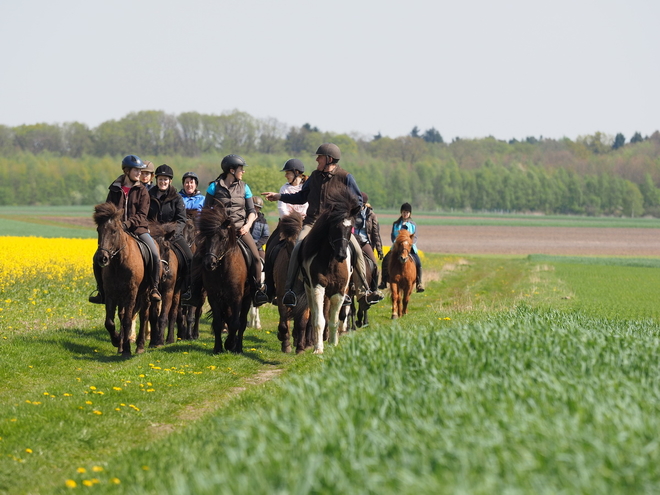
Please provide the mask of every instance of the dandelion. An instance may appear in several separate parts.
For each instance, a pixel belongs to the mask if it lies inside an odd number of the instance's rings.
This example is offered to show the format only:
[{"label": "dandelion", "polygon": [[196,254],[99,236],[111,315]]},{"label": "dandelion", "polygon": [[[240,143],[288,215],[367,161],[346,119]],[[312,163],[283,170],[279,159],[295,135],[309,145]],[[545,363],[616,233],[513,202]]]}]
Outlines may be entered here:
[{"label": "dandelion", "polygon": [[113,387],[113,390],[117,391],[121,391],[123,389],[119,387]]},{"label": "dandelion", "polygon": [[25,451],[26,453],[31,454],[33,453],[32,449],[28,448],[26,448]]},{"label": "dandelion", "polygon": [[93,403],[92,401],[86,401],[85,404],[90,405],[94,404]]},{"label": "dandelion", "polygon": [[93,482],[90,480],[83,480],[82,483],[84,486],[88,486],[88,487],[93,485]]},{"label": "dandelion", "polygon": [[71,479],[67,479],[65,482],[65,486],[68,488],[76,488],[77,486],[77,482]]},{"label": "dandelion", "polygon": [[114,477],[110,479],[110,483],[115,484],[120,484],[121,482],[119,478]]},{"label": "dandelion", "polygon": [[92,469],[93,472],[103,472],[104,470],[104,468],[100,466],[93,466]]},{"label": "dandelion", "polygon": [[82,474],[86,473],[87,470],[83,467],[78,467],[76,471],[80,474]]},{"label": "dandelion", "polygon": [[88,387],[92,390],[96,390],[96,388],[97,387],[93,386]]},{"label": "dandelion", "polygon": [[142,468],[144,471],[148,471],[150,468],[148,466],[144,465],[143,464]]},{"label": "dandelion", "polygon": [[93,413],[97,415],[102,415],[102,412],[98,410],[94,410]]}]

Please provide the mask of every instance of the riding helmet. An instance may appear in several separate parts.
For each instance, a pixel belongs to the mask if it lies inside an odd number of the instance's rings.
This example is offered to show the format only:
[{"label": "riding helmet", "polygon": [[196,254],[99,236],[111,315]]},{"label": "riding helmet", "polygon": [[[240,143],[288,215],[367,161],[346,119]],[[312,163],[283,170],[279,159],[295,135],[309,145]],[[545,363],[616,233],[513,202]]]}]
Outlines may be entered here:
[{"label": "riding helmet", "polygon": [[231,154],[226,156],[222,159],[221,166],[222,171],[226,174],[229,173],[230,169],[235,169],[239,167],[239,166],[246,167],[247,165],[245,161],[241,156],[235,154]]},{"label": "riding helmet", "polygon": [[182,177],[182,183],[184,183],[187,178],[192,178],[198,186],[199,182],[199,179],[197,175],[193,172],[186,172]]},{"label": "riding helmet", "polygon": [[155,174],[156,177],[160,176],[164,176],[168,177],[172,179],[174,174],[172,168],[166,164],[163,164],[156,169]]},{"label": "riding helmet", "polygon": [[361,191],[362,199],[364,204],[368,203],[368,195],[366,193],[362,192]]},{"label": "riding helmet", "polygon": [[143,169],[146,167],[142,160],[136,155],[128,155],[123,158],[122,163],[122,168],[134,168]]},{"label": "riding helmet", "polygon": [[253,196],[253,202],[255,207],[259,208],[263,208],[263,199],[259,196]]},{"label": "riding helmet", "polygon": [[300,173],[304,173],[304,165],[302,161],[298,159],[293,158],[286,161],[281,172],[291,171]]},{"label": "riding helmet", "polygon": [[402,204],[400,210],[401,212],[406,211],[413,213],[412,212],[412,208],[410,204],[406,202]]},{"label": "riding helmet", "polygon": [[145,168],[141,171],[145,172],[149,172],[153,174],[154,172],[154,163],[148,160],[144,160],[143,162],[145,166]]},{"label": "riding helmet", "polygon": [[336,161],[340,160],[341,154],[339,147],[337,145],[330,143],[327,143],[320,145],[315,154],[318,155],[324,155],[332,157]]}]

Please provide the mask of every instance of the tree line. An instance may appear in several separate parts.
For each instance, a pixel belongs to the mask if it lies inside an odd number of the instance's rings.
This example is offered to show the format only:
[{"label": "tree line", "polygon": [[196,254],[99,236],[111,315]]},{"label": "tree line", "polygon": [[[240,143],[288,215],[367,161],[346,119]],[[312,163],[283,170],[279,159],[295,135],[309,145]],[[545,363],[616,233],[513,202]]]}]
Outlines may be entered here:
[{"label": "tree line", "polygon": [[415,126],[409,135],[391,138],[380,135],[369,137],[324,132],[309,124],[298,127],[289,127],[274,119],[257,119],[243,112],[235,111],[219,115],[207,115],[191,112],[176,116],[157,111],[145,111],[130,114],[119,120],[105,122],[92,129],[79,123],[25,125],[14,127],[0,126],[0,205],[46,204],[93,204],[104,200],[109,183],[122,172],[119,165],[122,155],[134,153],[157,164],[169,163],[178,175],[190,170],[197,172],[205,185],[220,173],[219,161],[227,153],[243,154],[249,165],[245,179],[255,191],[278,190],[283,181],[281,166],[289,157],[300,157],[311,172],[315,164],[312,155],[320,143],[333,142],[340,146],[343,155],[341,164],[353,174],[376,208],[397,208],[404,200],[423,210],[467,210],[639,216],[660,214],[660,132],[644,137],[637,132],[628,142],[622,134],[611,136],[598,132],[572,140],[529,137],[504,141],[489,137],[477,139],[454,138],[448,144],[436,128],[421,130]]}]

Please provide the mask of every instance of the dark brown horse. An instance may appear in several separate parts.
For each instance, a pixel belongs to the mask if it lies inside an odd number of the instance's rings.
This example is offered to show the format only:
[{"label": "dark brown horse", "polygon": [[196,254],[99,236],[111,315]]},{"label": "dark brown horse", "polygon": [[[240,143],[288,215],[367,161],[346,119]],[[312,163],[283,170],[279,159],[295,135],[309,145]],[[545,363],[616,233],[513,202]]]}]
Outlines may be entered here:
[{"label": "dark brown horse", "polygon": [[288,264],[299,233],[302,228],[302,217],[299,212],[294,211],[281,219],[277,230],[280,239],[274,241],[271,249],[275,249],[275,242],[280,242],[284,245],[279,246],[273,262],[273,275],[279,315],[278,338],[281,342],[281,350],[286,353],[291,352],[291,338],[289,320],[293,319],[293,339],[297,354],[312,346],[312,334],[309,322],[309,309],[304,298],[299,298],[298,305],[295,312],[283,305],[281,301],[286,290],[286,283]]},{"label": "dark brown horse", "polygon": [[[97,225],[98,239],[98,248],[93,257],[93,262],[102,269],[102,276],[106,311],[105,326],[109,333],[112,343],[118,348],[118,352],[124,355],[131,355],[130,342],[131,325],[135,315],[139,313],[140,327],[137,339],[137,353],[143,353],[145,338],[143,327],[147,318],[149,303],[148,293],[150,286],[149,275],[146,270],[137,240],[124,230],[122,222],[123,210],[119,210],[113,203],[104,203],[95,206],[94,220]],[[121,329],[118,334],[115,325],[115,313],[118,309]]]},{"label": "dark brown horse", "polygon": [[[194,340],[199,338],[199,324],[202,312],[202,307],[205,300],[205,295],[199,307],[196,307],[180,305],[177,316],[177,337],[183,340]],[[195,242],[196,228],[195,224],[200,212],[197,210],[186,209],[187,221],[183,231],[183,236],[194,254],[196,247]]]},{"label": "dark brown horse", "polygon": [[150,310],[150,321],[151,335],[149,347],[153,348],[162,347],[165,342],[165,328],[168,328],[167,340],[168,344],[174,343],[175,339],[174,327],[176,320],[181,290],[182,281],[180,277],[182,270],[179,264],[179,260],[170,241],[172,236],[176,234],[176,223],[169,223],[161,225],[156,223],[150,223],[149,228],[151,234],[158,246],[160,253],[160,258],[163,265],[161,271],[161,279],[159,283],[159,291],[162,297],[161,304],[152,304]]},{"label": "dark brown horse", "polygon": [[415,262],[410,255],[413,244],[413,236],[405,229],[401,229],[393,246],[389,258],[389,278],[392,302],[392,320],[407,314],[407,309],[411,294],[415,288],[415,284],[417,273]]},{"label": "dark brown horse", "polygon": [[339,313],[352,275],[352,262],[349,244],[355,216],[359,210],[358,203],[346,186],[340,183],[330,183],[334,186],[327,189],[325,205],[319,217],[301,246],[301,264],[305,289],[311,313],[311,319],[315,337],[314,354],[323,354],[323,334],[327,320],[329,329],[329,342],[334,345],[338,344]]},{"label": "dark brown horse", "polygon": [[199,219],[199,233],[197,237],[197,255],[201,261],[201,273],[203,286],[206,291],[212,314],[212,326],[215,336],[214,354],[223,352],[222,333],[225,324],[227,324],[228,334],[224,347],[228,351],[242,354],[243,336],[247,323],[247,316],[251,303],[251,292],[246,262],[237,240],[237,230],[221,204],[217,203],[213,208],[203,209]]}]

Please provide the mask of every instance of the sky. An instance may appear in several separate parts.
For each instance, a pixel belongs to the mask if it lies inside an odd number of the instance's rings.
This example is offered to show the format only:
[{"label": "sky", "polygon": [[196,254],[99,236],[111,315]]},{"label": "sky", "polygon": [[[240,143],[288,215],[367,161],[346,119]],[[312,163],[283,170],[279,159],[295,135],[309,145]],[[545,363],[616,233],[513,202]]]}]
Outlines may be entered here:
[{"label": "sky", "polygon": [[660,128],[660,3],[656,0],[338,0],[320,2],[313,0],[0,0],[0,44],[4,47],[0,68],[0,125],[80,122],[92,127],[143,110],[161,110],[174,115],[190,111],[216,115],[238,109],[260,119],[274,118],[291,127],[308,123],[325,131],[369,138],[378,133],[392,137],[407,135],[414,129],[437,129],[445,140],[491,136],[501,139],[537,137],[574,139],[597,132],[649,135]]}]

